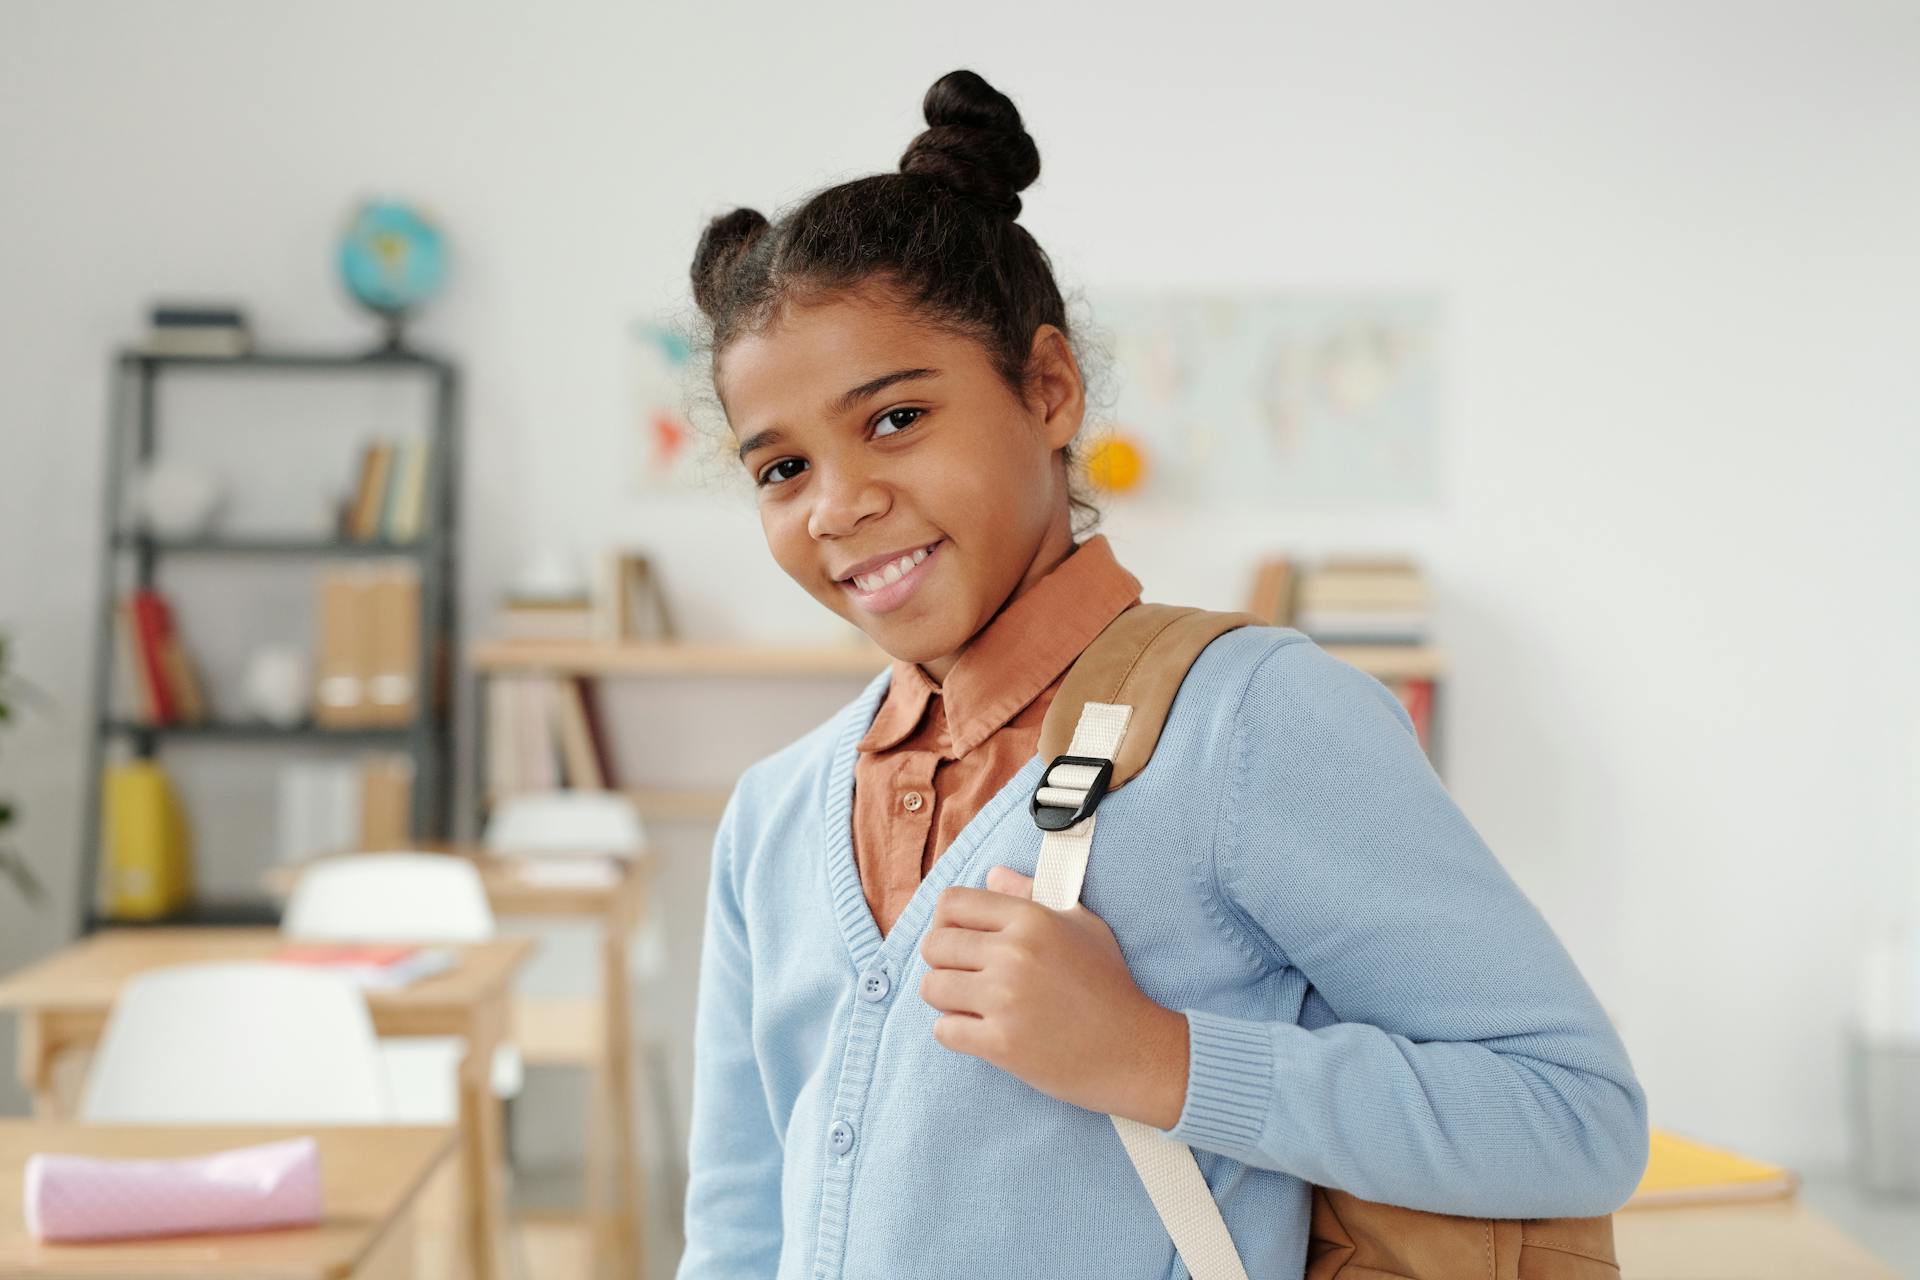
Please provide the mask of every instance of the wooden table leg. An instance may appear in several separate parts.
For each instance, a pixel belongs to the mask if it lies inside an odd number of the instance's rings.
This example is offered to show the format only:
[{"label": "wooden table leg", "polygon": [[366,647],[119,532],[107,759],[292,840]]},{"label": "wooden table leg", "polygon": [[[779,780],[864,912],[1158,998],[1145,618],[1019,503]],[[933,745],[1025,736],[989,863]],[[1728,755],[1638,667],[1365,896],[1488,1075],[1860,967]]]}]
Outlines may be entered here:
[{"label": "wooden table leg", "polygon": [[466,1246],[471,1275],[478,1280],[497,1280],[502,1275],[500,1241],[507,1224],[504,1189],[498,1175],[502,1150],[500,1104],[492,1089],[492,1067],[494,1054],[507,1013],[505,992],[475,1011],[465,1037],[466,1049],[459,1073],[463,1206]]},{"label": "wooden table leg", "polygon": [[633,1097],[634,1091],[630,1015],[629,952],[634,920],[628,917],[607,930],[603,943],[603,989],[606,1001],[605,1041],[608,1112],[612,1130],[618,1179],[613,1221],[620,1242],[615,1254],[621,1265],[620,1275],[631,1280],[646,1280],[646,1254],[640,1228],[647,1216],[648,1201],[636,1150]]},{"label": "wooden table leg", "polygon": [[36,1009],[20,1009],[16,1015],[16,1049],[18,1078],[30,1095],[34,1117],[43,1120],[62,1119],[53,1070],[57,1048],[51,1041],[43,1016]]}]

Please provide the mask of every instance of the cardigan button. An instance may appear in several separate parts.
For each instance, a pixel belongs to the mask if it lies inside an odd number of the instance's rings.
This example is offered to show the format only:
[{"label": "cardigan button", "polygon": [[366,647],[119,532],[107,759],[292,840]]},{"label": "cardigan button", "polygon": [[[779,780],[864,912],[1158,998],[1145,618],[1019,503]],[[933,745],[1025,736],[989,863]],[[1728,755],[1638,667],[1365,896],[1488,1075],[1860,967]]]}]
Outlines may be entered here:
[{"label": "cardigan button", "polygon": [[902,797],[902,803],[908,812],[918,812],[924,803],[924,798],[919,791],[908,791]]},{"label": "cardigan button", "polygon": [[886,998],[890,990],[890,979],[884,970],[876,969],[863,976],[860,988],[861,997],[868,1002],[877,1002]]},{"label": "cardigan button", "polygon": [[829,1145],[834,1154],[844,1154],[852,1148],[854,1141],[854,1129],[844,1121],[836,1121],[829,1131]]}]

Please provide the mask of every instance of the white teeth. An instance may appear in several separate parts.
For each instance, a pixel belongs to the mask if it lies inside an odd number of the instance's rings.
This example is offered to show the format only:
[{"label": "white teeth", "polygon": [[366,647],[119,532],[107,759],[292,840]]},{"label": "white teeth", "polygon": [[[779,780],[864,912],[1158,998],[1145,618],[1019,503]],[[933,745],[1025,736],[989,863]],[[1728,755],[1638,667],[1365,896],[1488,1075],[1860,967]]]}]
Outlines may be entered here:
[{"label": "white teeth", "polygon": [[881,571],[853,577],[854,584],[862,591],[871,592],[898,581],[930,554],[929,548],[923,547],[887,565]]}]

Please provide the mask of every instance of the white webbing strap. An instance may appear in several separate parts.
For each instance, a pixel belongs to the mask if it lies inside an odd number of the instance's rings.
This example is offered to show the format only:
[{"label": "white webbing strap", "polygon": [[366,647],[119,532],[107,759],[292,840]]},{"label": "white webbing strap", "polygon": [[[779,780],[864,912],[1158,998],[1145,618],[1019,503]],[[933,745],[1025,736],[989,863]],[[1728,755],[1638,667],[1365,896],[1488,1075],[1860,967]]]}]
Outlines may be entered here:
[{"label": "white webbing strap", "polygon": [[[1216,1204],[1189,1147],[1157,1129],[1125,1117],[1110,1116],[1114,1126],[1176,1248],[1194,1280],[1247,1280],[1247,1275]],[[1079,902],[1098,811],[1062,831],[1043,831],[1033,890],[1033,900],[1062,911]],[[1066,754],[1113,759],[1130,717],[1132,706],[1086,701]],[[1077,809],[1096,772],[1091,766],[1063,765],[1043,778],[1039,802]]]}]

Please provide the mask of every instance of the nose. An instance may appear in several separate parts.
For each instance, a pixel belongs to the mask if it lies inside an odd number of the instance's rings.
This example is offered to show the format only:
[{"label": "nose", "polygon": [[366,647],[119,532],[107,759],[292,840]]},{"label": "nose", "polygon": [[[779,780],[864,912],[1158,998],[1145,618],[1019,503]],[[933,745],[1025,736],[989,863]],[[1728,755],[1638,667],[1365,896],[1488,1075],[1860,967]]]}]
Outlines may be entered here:
[{"label": "nose", "polygon": [[830,468],[817,466],[808,519],[809,533],[816,539],[844,537],[856,529],[858,524],[871,517],[886,514],[891,501],[888,489],[877,477],[860,468],[841,465]]}]

